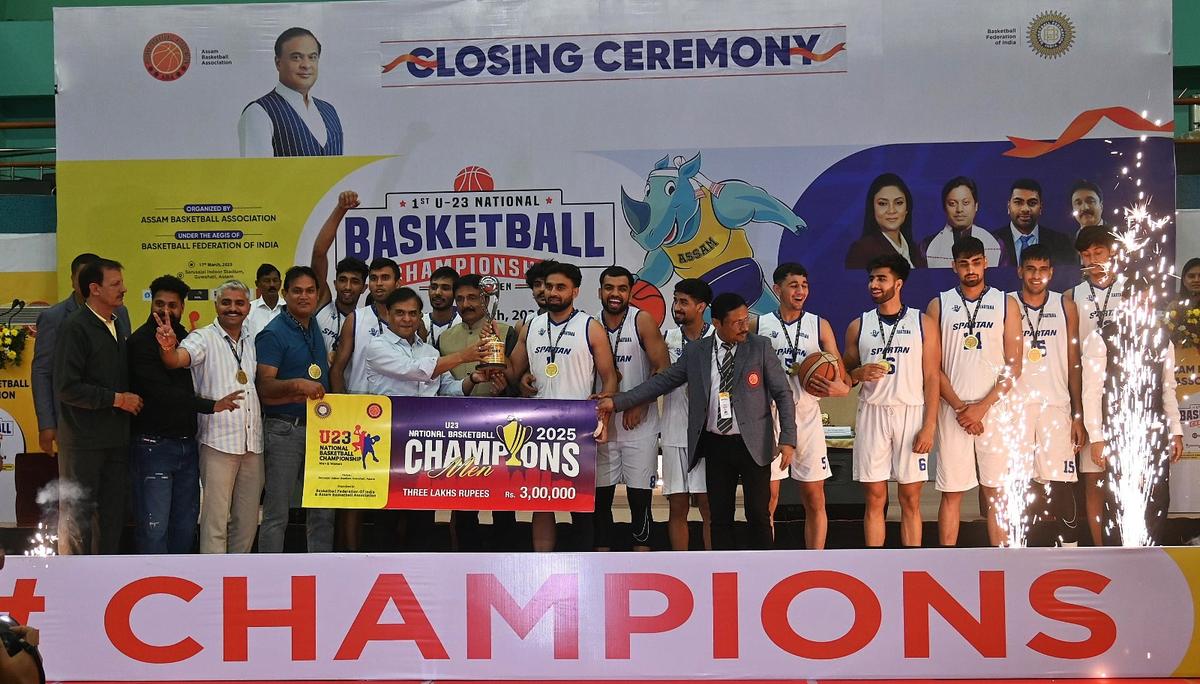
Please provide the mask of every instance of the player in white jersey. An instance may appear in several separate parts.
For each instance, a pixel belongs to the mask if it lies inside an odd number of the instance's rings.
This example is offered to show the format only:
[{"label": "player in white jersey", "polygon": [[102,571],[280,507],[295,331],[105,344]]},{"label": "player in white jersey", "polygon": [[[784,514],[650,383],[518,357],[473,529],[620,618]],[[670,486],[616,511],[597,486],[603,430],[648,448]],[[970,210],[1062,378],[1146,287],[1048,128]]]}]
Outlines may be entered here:
[{"label": "player in white jersey", "polygon": [[[770,341],[784,370],[788,374],[795,403],[797,440],[794,457],[790,465],[790,476],[799,482],[805,514],[805,547],[809,549],[824,549],[827,530],[824,490],[824,480],[831,476],[821,416],[820,397],[845,396],[849,393],[844,367],[839,361],[837,377],[831,382],[819,376],[807,386],[802,386],[802,379],[797,373],[800,363],[811,354],[823,351],[840,357],[835,337],[829,322],[803,309],[809,294],[808,272],[800,263],[781,263],[773,273],[774,291],[780,303],[779,311],[759,317],[757,333]],[[778,498],[778,481],[772,481],[771,517]]]},{"label": "player in white jersey", "polygon": [[[544,280],[546,269],[559,262],[553,260],[544,260],[533,264],[528,267],[525,277],[526,286],[530,291],[531,297],[535,305],[535,311],[533,315],[515,322],[514,326],[519,335],[531,319],[537,315],[545,312]],[[532,374],[526,373],[521,379],[518,389],[521,397],[531,397],[536,395],[535,380]]]},{"label": "player in white jersey", "polygon": [[[631,517],[632,543],[634,551],[649,551],[652,492],[657,480],[659,410],[657,402],[634,407],[615,416],[607,442],[597,446],[595,544],[597,550],[605,551],[611,549],[612,505],[617,484],[624,484]],[[630,390],[669,365],[664,339],[651,314],[629,305],[635,276],[622,266],[611,266],[601,271],[598,295],[602,306],[601,322],[604,326],[615,361],[620,391]]]},{"label": "player in white jersey", "polygon": [[[1113,317],[1124,299],[1125,282],[1115,273],[1112,262],[1115,255],[1116,243],[1114,235],[1105,226],[1090,226],[1081,229],[1074,243],[1081,259],[1084,280],[1064,295],[1067,300],[1073,302],[1078,309],[1079,319],[1078,342],[1081,348],[1088,336],[1105,322]],[[1104,476],[1106,468],[1094,462],[1090,456],[1091,444],[1079,451],[1078,464],[1089,531],[1094,545],[1102,545],[1101,519],[1106,496],[1107,480]]]},{"label": "player in white jersey", "polygon": [[323,276],[323,271],[317,271],[321,279],[320,284],[323,294],[319,295],[325,300],[319,306],[315,319],[326,341],[331,363],[339,342],[342,326],[347,318],[358,308],[358,303],[366,286],[368,268],[366,263],[354,257],[346,257],[337,263],[334,285],[335,296],[331,295],[328,284]]},{"label": "player in white jersey", "polygon": [[1017,438],[1023,457],[1031,458],[1030,462],[1012,465],[1028,472],[1035,497],[1030,507],[1029,545],[1077,546],[1079,521],[1072,483],[1077,481],[1076,454],[1086,440],[1082,416],[1080,350],[1078,338],[1079,319],[1075,305],[1058,293],[1047,291],[1053,274],[1052,253],[1044,245],[1031,245],[1021,252],[1019,273],[1023,286],[1015,296],[1020,307],[1023,344],[1023,369],[1013,394],[1020,403],[1021,424]]},{"label": "player in white jersey", "polygon": [[371,301],[351,313],[344,321],[339,339],[339,344],[331,369],[331,389],[337,393],[366,393],[366,372],[361,353],[357,353],[356,349],[365,349],[372,339],[382,336],[387,329],[388,313],[383,303],[398,286],[399,268],[395,262],[389,258],[379,257],[371,262],[368,274],[368,283],[371,293]]},{"label": "player in white jersey", "polygon": [[[343,322],[330,372],[331,391],[338,393],[365,393],[367,389],[366,365],[363,359],[364,351],[372,340],[387,332],[388,312],[384,303],[398,285],[399,269],[396,263],[388,258],[381,257],[373,260],[369,266],[367,281],[372,296],[367,304],[351,312]],[[352,551],[359,549],[361,510],[338,510],[337,523],[338,544],[343,548]]]},{"label": "player in white jersey", "polygon": [[988,264],[984,246],[977,238],[969,237],[958,240],[952,247],[953,266],[960,285],[931,300],[926,313],[939,324],[941,339],[941,403],[938,414],[937,465],[936,487],[942,494],[938,520],[940,545],[953,547],[957,542],[963,493],[981,485],[985,501],[989,540],[994,546],[1003,542],[1003,532],[996,516],[995,500],[1007,468],[1008,454],[1003,441],[1006,430],[1015,429],[986,420],[989,410],[1010,390],[1021,369],[1021,327],[1019,310],[1012,298],[984,282]]},{"label": "player in white jersey", "polygon": [[459,277],[458,272],[446,265],[433,270],[428,287],[428,297],[431,310],[423,314],[419,335],[428,343],[437,347],[441,334],[462,321],[454,305],[454,285]]},{"label": "player in white jersey", "polygon": [[[600,322],[573,307],[582,279],[581,271],[572,264],[556,262],[546,268],[544,282],[546,312],[535,317],[522,331],[510,358],[508,381],[513,382],[529,373],[535,378],[531,385],[539,399],[585,400],[592,396],[598,376],[604,393],[615,393],[619,384],[607,336]],[[535,551],[553,551],[557,539],[553,512],[534,512],[533,517],[533,545]],[[578,539],[576,546],[582,550],[592,550],[593,514],[572,514],[573,526]]]},{"label": "player in white jersey", "polygon": [[[660,439],[662,446],[662,491],[669,503],[668,534],[673,551],[689,550],[688,512],[693,494],[702,520],[704,548],[711,550],[711,534],[704,459],[698,459],[695,467],[689,471],[688,434],[688,408],[687,383],[663,396]],[[668,331],[665,338],[670,363],[678,361],[687,345],[713,334],[713,327],[704,320],[704,314],[712,300],[712,289],[706,282],[696,277],[677,281],[674,287],[672,315],[677,327]]]},{"label": "player in white jersey", "polygon": [[898,253],[878,256],[868,264],[868,289],[876,307],[851,322],[846,333],[845,365],[854,384],[862,383],[856,418],[853,454],[854,478],[863,484],[866,501],[864,520],[866,546],[881,547],[885,539],[884,511],[887,503],[889,479],[897,481],[901,512],[901,544],[906,547],[921,547],[920,495],[923,483],[928,480],[928,454],[933,444],[936,427],[940,361],[939,334],[935,322],[918,309],[903,306],[900,293],[912,267]]},{"label": "player in white jersey", "polygon": [[329,263],[328,253],[334,242],[337,231],[346,213],[359,206],[358,194],[352,191],[344,191],[339,194],[337,203],[324,223],[314,241],[310,265],[317,275],[319,290],[315,319],[325,340],[331,363],[335,352],[344,320],[357,308],[362,294],[365,290],[369,270],[365,262],[355,257],[346,257],[336,264],[334,287],[332,291],[327,280]]}]

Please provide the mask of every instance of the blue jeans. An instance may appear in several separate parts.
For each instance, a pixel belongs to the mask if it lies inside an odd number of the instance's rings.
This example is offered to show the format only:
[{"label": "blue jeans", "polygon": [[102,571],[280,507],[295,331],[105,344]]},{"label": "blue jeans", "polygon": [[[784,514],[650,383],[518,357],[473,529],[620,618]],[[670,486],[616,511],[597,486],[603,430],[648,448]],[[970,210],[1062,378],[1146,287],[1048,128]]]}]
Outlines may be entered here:
[{"label": "blue jeans", "polygon": [[[306,436],[306,426],[267,416],[263,420],[264,430],[265,489],[262,511],[262,520],[259,528],[258,547],[259,552],[283,552],[285,532],[293,502],[298,501],[303,490]],[[332,551],[334,532],[334,510],[310,508],[306,512],[307,551],[311,553]]]},{"label": "blue jeans", "polygon": [[135,434],[131,441],[131,471],[137,552],[144,554],[188,553],[193,551],[200,505],[198,446],[194,439],[177,439]]}]

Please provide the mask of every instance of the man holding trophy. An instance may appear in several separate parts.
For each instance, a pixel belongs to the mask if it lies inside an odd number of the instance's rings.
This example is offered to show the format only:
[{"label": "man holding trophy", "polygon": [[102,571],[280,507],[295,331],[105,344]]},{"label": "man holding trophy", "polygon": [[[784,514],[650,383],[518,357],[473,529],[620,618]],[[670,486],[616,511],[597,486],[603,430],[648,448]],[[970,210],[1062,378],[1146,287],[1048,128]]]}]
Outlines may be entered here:
[{"label": "man holding trophy", "polygon": [[[483,360],[457,365],[449,371],[457,379],[462,379],[477,369],[503,371],[507,363],[507,355],[516,344],[517,336],[514,328],[494,318],[499,306],[499,282],[495,277],[469,274],[459,277],[454,286],[454,299],[461,321],[441,334],[437,346],[444,356],[487,341],[488,351]],[[503,372],[492,372],[492,382],[476,385],[471,396],[506,396],[507,386]]]},{"label": "man holding trophy", "polygon": [[[517,343],[517,333],[513,327],[496,319],[499,303],[499,281],[494,276],[462,275],[454,284],[453,299],[461,321],[440,334],[437,345],[444,356],[485,343],[488,349],[480,361],[459,364],[449,371],[455,379],[465,378],[479,369],[484,376],[490,372],[491,381],[475,385],[470,396],[481,397],[510,396],[509,388],[503,371],[507,363],[507,355]],[[511,550],[513,531],[516,525],[515,513],[511,511],[492,511],[491,541],[485,550],[482,528],[479,521],[479,511],[458,511],[452,513],[458,551]]]}]

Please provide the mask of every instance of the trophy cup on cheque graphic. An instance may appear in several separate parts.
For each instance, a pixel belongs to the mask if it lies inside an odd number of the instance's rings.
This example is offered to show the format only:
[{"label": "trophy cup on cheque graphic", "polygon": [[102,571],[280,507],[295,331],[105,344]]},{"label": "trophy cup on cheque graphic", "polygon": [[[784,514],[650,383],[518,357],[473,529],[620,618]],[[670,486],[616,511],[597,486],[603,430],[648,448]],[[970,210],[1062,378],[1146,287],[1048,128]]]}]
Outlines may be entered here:
[{"label": "trophy cup on cheque graphic", "polygon": [[500,285],[498,279],[493,276],[484,276],[480,282],[481,293],[488,299],[487,306],[487,322],[481,333],[481,341],[487,345],[487,352],[478,364],[478,368],[484,370],[504,369],[507,365],[504,340],[499,337],[495,324],[496,319],[499,309],[499,299]]}]

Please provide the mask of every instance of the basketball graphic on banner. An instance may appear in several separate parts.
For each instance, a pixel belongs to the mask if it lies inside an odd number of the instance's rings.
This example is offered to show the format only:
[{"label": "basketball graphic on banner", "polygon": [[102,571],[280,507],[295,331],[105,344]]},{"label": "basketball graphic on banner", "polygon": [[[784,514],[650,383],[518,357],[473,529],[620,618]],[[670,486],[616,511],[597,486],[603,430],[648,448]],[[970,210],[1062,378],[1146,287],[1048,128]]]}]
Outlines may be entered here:
[{"label": "basketball graphic on banner", "polygon": [[665,300],[658,288],[646,281],[637,281],[631,290],[630,304],[652,315],[657,325],[661,326],[665,320],[666,310]]},{"label": "basketball graphic on banner", "polygon": [[173,33],[161,33],[151,38],[147,43],[143,51],[143,60],[145,68],[151,76],[161,81],[169,82],[180,78],[188,69],[191,59],[190,49],[183,38]]},{"label": "basketball graphic on banner", "polygon": [[454,180],[454,190],[458,192],[469,192],[490,191],[494,190],[494,181],[489,171],[482,167],[473,165],[466,167],[459,171]]},{"label": "basketball graphic on banner", "polygon": [[151,52],[150,61],[154,68],[163,73],[170,73],[175,71],[182,65],[183,59],[183,55],[182,51],[178,45],[172,42],[162,42],[153,47]]}]

